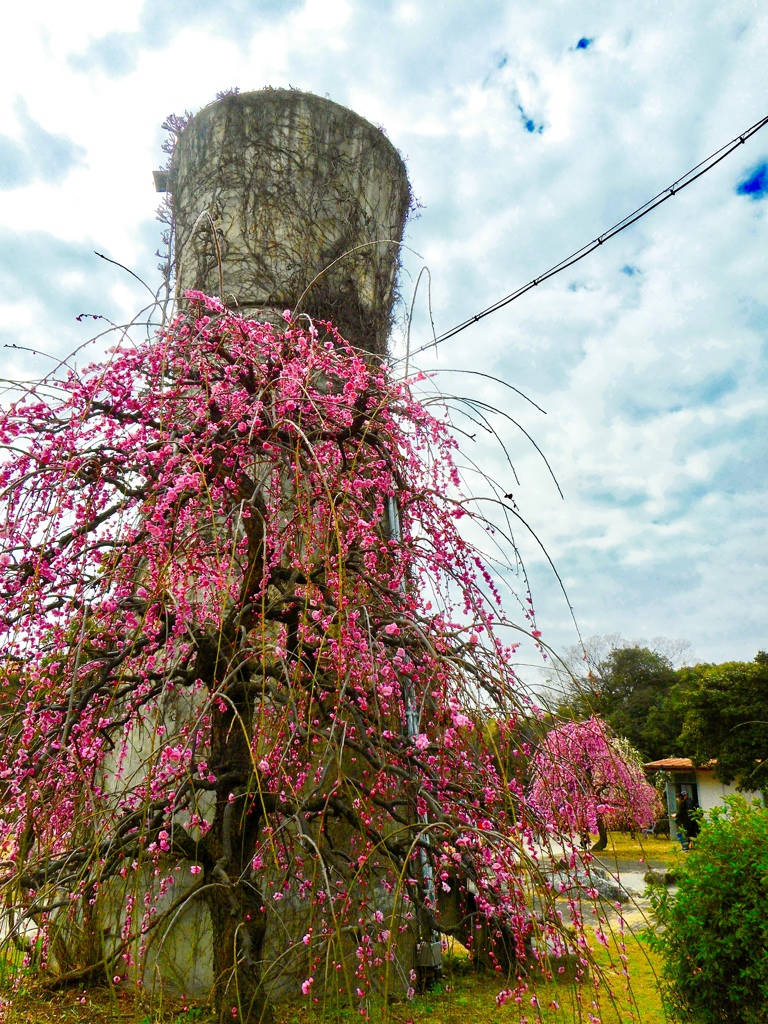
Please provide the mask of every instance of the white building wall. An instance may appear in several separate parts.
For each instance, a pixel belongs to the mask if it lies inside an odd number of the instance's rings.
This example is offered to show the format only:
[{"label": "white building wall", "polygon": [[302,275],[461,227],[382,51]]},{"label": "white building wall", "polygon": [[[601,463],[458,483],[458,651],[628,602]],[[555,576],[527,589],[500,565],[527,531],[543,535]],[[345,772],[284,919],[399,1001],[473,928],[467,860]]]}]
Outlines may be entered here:
[{"label": "white building wall", "polygon": [[[735,784],[724,784],[716,779],[713,772],[700,770],[696,772],[699,802],[700,807],[706,812],[717,806],[722,805],[725,797],[739,792]],[[762,801],[762,794],[757,791],[743,791],[742,794],[747,800],[758,799]]]}]

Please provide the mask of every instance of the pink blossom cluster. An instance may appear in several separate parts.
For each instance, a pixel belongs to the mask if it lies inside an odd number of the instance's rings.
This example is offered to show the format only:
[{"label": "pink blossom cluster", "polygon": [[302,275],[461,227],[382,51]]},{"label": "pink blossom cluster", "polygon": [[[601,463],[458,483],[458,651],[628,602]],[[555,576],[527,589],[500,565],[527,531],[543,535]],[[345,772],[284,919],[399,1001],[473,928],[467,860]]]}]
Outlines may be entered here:
[{"label": "pink blossom cluster", "polygon": [[640,765],[625,757],[625,752],[602,720],[594,716],[584,721],[563,723],[549,732],[533,760],[533,779],[530,792],[530,803],[550,829],[572,836],[582,836],[597,832],[600,819],[608,829],[627,825],[636,829],[652,826],[659,809],[658,793],[646,779]]}]

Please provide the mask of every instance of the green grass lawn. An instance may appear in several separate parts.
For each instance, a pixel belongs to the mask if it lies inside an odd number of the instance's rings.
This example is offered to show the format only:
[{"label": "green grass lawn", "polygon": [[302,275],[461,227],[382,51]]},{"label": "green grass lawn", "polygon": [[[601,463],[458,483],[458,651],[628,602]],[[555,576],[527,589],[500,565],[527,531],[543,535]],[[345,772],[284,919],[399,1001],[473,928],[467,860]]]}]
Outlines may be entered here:
[{"label": "green grass lawn", "polygon": [[[575,1021],[588,1021],[590,1012],[603,1023],[665,1024],[666,1020],[655,984],[656,959],[642,939],[628,936],[625,951],[630,982],[622,974],[621,950],[612,942],[607,950],[595,942],[593,952],[596,964],[592,979],[578,989],[571,983],[547,983],[525,993],[520,1004],[511,999],[499,1007],[495,998],[506,986],[504,978],[491,972],[473,972],[461,958],[448,958],[444,977],[435,989],[408,1002],[392,1004],[384,1014],[380,1006],[369,1006],[371,1021],[403,1024],[518,1024],[525,1015],[531,1024],[538,1020],[547,1024],[568,1024]],[[128,994],[115,994],[104,988],[87,991],[69,991],[47,995],[32,991],[18,994],[0,1013],[0,1019],[9,1024],[199,1024],[208,1024],[214,1019],[209,1007],[189,1001],[168,1000],[162,1009],[150,1011]],[[359,1006],[331,1012],[308,1004],[283,1005],[276,1008],[277,1024],[353,1024],[361,1019]],[[532,998],[538,999],[538,1006],[530,1004]]]},{"label": "green grass lawn", "polygon": [[661,839],[639,836],[631,837],[628,833],[610,832],[608,848],[597,856],[611,855],[621,860],[631,860],[664,861],[671,867],[678,863],[684,855],[678,842],[665,838]]},{"label": "green grass lawn", "polygon": [[[385,1010],[375,1004],[368,1007],[371,1021],[404,1024],[519,1024],[522,1018],[547,1024],[569,1024],[576,1021],[589,1022],[589,1012],[603,1024],[663,1024],[667,1021],[655,983],[658,962],[641,936],[627,936],[623,952],[612,939],[607,950],[594,941],[592,954],[595,964],[591,980],[579,988],[567,982],[539,984],[534,992],[526,992],[520,1005],[513,1000],[497,1006],[496,996],[508,986],[501,975],[469,969],[468,961],[462,956],[446,957],[445,973],[437,988],[408,1002],[395,1003]],[[41,994],[30,979],[29,990],[0,992],[5,1004],[0,1007],[0,1020],[6,1024],[210,1024],[214,1017],[204,1002],[167,1000],[161,1008],[149,1009],[128,993],[102,988]],[[672,868],[684,857],[677,842],[610,833],[608,849],[600,856],[629,860],[663,861]],[[309,1003],[276,1007],[276,1024],[350,1024],[361,1019],[359,1007],[349,1007],[332,1013]],[[629,981],[623,974],[622,952],[626,956]],[[535,996],[539,1005],[530,1005]]]},{"label": "green grass lawn", "polygon": [[[506,986],[504,979],[489,972],[468,971],[460,966],[458,971],[447,970],[440,984],[433,990],[411,1001],[390,1006],[386,1015],[378,1007],[371,1007],[371,1020],[377,1023],[390,1020],[394,1024],[518,1024],[526,1016],[529,1023],[566,1024],[576,1021],[589,1022],[589,1012],[603,1024],[618,1024],[631,1021],[635,1024],[663,1024],[667,1022],[655,983],[658,962],[643,940],[629,936],[625,948],[629,979],[623,976],[619,949],[612,943],[607,950],[595,943],[594,955],[596,963],[593,979],[578,989],[571,983],[552,983],[540,985],[524,994],[519,1004],[512,999],[498,1006],[496,997]],[[332,1015],[303,1005],[302,1007],[278,1007],[278,1024],[324,1024],[329,1021],[348,1024],[361,1019],[358,1008],[350,1008]]]}]

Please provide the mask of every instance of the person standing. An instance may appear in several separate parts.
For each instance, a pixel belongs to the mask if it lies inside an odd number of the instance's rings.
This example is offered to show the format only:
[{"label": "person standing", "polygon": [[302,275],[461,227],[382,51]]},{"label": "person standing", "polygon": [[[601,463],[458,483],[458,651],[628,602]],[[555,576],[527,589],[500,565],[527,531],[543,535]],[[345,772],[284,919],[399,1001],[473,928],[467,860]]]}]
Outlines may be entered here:
[{"label": "person standing", "polygon": [[676,798],[676,811],[675,818],[677,837],[681,844],[683,851],[688,851],[691,841],[699,832],[698,822],[691,816],[692,806],[687,791],[681,791]]}]

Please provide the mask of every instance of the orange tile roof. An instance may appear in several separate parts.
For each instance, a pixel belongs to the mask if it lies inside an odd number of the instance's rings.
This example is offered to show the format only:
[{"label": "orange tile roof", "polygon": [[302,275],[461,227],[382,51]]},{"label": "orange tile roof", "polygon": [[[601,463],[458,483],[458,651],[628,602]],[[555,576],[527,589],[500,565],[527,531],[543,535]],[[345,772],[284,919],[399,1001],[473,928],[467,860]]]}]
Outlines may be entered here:
[{"label": "orange tile roof", "polygon": [[[678,757],[670,757],[647,763],[642,766],[645,770],[667,771],[693,771],[697,770],[692,760],[688,758]],[[711,760],[705,765],[699,766],[698,770],[712,770],[716,764],[716,760]]]}]

